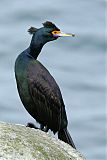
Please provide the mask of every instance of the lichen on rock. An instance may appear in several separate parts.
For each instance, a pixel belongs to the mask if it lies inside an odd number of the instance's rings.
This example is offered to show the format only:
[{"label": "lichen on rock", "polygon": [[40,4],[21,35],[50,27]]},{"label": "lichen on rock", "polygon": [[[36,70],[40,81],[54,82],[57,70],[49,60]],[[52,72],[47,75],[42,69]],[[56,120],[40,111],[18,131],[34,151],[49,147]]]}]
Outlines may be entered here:
[{"label": "lichen on rock", "polygon": [[72,148],[72,147],[65,143],[52,137],[48,134],[43,132],[43,131],[38,130],[29,128],[21,125],[11,124],[0,122],[0,160],[85,160],[85,158],[76,150]]}]

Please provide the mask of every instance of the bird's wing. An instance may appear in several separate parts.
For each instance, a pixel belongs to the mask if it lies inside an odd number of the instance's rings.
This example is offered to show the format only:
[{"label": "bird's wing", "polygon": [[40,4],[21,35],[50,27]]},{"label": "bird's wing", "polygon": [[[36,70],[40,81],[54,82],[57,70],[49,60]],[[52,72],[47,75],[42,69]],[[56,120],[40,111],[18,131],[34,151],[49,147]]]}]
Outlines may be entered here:
[{"label": "bird's wing", "polygon": [[30,94],[34,103],[34,107],[36,107],[37,115],[35,118],[39,123],[46,125],[52,130],[55,132],[59,130],[61,121],[61,109],[64,104],[63,103],[63,102],[60,90],[57,84],[54,79],[49,72],[40,62],[36,61],[35,60],[35,64],[34,62],[29,65],[28,70],[28,83]]}]

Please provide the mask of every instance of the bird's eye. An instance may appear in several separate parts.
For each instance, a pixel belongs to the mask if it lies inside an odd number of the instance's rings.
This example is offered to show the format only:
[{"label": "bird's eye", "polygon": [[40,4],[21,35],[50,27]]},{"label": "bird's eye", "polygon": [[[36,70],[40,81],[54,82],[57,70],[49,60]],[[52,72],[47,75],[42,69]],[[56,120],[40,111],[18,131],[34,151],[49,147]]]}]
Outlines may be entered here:
[{"label": "bird's eye", "polygon": [[52,31],[52,34],[55,35],[60,33],[60,31]]},{"label": "bird's eye", "polygon": [[57,34],[57,31],[52,31],[52,34]]}]

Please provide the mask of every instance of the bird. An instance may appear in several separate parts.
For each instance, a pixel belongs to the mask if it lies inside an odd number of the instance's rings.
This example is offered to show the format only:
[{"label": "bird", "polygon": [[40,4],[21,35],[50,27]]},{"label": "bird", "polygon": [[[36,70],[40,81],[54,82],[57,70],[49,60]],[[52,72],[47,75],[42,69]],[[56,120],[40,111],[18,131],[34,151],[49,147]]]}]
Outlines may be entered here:
[{"label": "bird", "polygon": [[[47,69],[43,66],[41,62],[37,59],[43,47],[46,43],[51,41],[56,40],[60,37],[71,36],[76,36],[73,34],[67,34],[62,32],[53,22],[47,21],[46,20],[41,28],[29,27],[28,31],[32,36],[31,42],[28,48],[24,50],[21,54],[18,55],[15,62],[15,75],[18,92],[23,105],[28,112],[40,125],[40,129],[45,131],[46,133],[50,129],[54,134],[58,133],[58,139],[59,139],[70,145],[75,149],[76,149],[75,145],[68,131],[67,126],[68,128],[68,123],[67,116],[64,103],[60,89],[57,83],[53,77]],[[33,127],[33,124],[28,123],[28,127],[29,126]]]}]

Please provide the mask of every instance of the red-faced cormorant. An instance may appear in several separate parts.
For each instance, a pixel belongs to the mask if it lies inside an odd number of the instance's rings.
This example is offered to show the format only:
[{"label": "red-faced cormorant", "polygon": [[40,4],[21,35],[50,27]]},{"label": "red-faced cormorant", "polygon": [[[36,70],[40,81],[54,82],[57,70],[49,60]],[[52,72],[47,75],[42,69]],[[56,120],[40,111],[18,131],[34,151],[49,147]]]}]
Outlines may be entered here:
[{"label": "red-faced cormorant", "polygon": [[29,33],[33,35],[32,38],[31,42],[29,47],[20,54],[17,58],[15,64],[15,74],[17,85],[18,90],[20,98],[24,106],[29,113],[36,121],[40,123],[41,127],[41,129],[48,131],[49,129],[53,131],[54,135],[57,131],[58,133],[58,138],[63,141],[69,144],[74,148],[75,148],[75,146],[71,137],[67,129],[68,122],[64,103],[62,97],[61,92],[55,80],[49,72],[37,59],[38,55],[40,54],[41,50],[45,43],[55,40],[59,37],[64,36],[74,36],[74,34],[66,34],[61,32],[59,28],[57,28],[52,22],[46,21],[48,22],[43,23],[43,27],[38,29],[33,27],[31,27],[28,31]]}]

